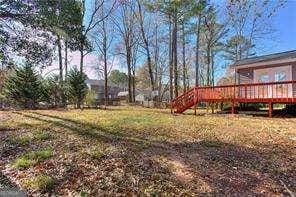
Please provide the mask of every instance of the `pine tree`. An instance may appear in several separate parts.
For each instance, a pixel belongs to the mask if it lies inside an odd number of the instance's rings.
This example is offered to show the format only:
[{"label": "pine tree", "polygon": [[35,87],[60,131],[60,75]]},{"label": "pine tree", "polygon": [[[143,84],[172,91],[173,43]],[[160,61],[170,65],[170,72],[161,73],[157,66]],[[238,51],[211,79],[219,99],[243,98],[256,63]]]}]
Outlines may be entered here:
[{"label": "pine tree", "polygon": [[41,88],[41,84],[39,78],[39,77],[30,64],[26,64],[24,67],[16,68],[11,74],[8,78],[5,83],[5,94],[8,99],[10,99],[15,103],[21,107],[33,109],[35,109],[37,105],[40,100]]},{"label": "pine tree", "polygon": [[77,108],[81,108],[81,105],[83,101],[84,100],[88,90],[85,80],[86,80],[86,76],[85,74],[80,72],[77,68],[75,68],[69,71],[67,78],[67,94],[68,98],[72,103],[76,105]]},{"label": "pine tree", "polygon": [[60,104],[61,98],[61,92],[63,92],[66,90],[60,90],[59,81],[59,77],[57,74],[55,77],[55,75],[41,80],[41,100],[48,104],[52,107],[56,107]]}]

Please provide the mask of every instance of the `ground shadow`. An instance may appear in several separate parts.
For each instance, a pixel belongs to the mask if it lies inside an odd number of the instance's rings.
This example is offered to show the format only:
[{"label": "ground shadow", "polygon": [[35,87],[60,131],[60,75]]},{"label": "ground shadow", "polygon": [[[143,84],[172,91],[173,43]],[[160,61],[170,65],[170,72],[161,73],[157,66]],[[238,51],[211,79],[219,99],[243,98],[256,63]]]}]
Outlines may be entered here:
[{"label": "ground shadow", "polygon": [[[115,133],[92,123],[36,112],[27,113],[15,112],[22,116],[49,123],[65,128],[74,133],[84,138],[122,144],[125,146],[131,146],[136,143],[147,141],[150,145],[140,150],[126,148],[128,151],[121,155],[117,155],[110,159],[121,159],[123,162],[121,167],[124,172],[123,178],[125,181],[114,179],[113,186],[106,186],[102,188],[94,184],[88,183],[91,189],[110,191],[121,193],[131,192],[141,194],[143,188],[150,188],[154,194],[160,194],[165,191],[169,191],[174,194],[179,195],[181,191],[185,194],[193,194],[203,196],[242,196],[252,196],[278,194],[282,193],[287,194],[283,184],[292,191],[296,191],[295,183],[296,181],[296,162],[292,151],[294,147],[288,147],[288,149],[270,144],[263,144],[256,148],[250,148],[234,144],[226,143],[219,141],[205,140],[193,142],[171,143],[173,142],[152,140],[145,136],[131,136],[119,130]],[[62,176],[69,178],[76,178],[86,182],[88,176],[92,176],[92,173],[83,172],[82,168],[73,163],[73,166]],[[100,162],[95,165],[99,165],[101,170],[105,169],[104,163]],[[70,180],[60,179],[60,185],[64,182]],[[116,170],[117,166],[113,166],[110,171]],[[138,181],[133,182],[135,176]],[[79,171],[80,176],[76,177]]]}]

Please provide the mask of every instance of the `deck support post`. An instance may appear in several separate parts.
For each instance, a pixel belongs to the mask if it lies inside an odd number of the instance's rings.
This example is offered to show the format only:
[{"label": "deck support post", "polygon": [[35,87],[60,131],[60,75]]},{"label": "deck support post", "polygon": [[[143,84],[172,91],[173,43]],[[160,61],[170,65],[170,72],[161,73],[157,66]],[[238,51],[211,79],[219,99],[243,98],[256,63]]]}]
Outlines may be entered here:
[{"label": "deck support post", "polygon": [[194,104],[195,102],[194,107],[194,114],[196,117],[197,113],[197,107],[198,103],[197,98],[198,100],[197,95],[197,88],[195,88],[194,95]]},{"label": "deck support post", "polygon": [[231,113],[234,114],[235,112],[235,107],[234,109],[235,104],[233,100],[231,108]]},{"label": "deck support post", "polygon": [[197,113],[197,104],[195,104],[194,107],[194,114],[196,117]]},{"label": "deck support post", "polygon": [[268,112],[269,118],[272,118],[273,108],[273,103],[270,102],[269,105],[269,111]]}]

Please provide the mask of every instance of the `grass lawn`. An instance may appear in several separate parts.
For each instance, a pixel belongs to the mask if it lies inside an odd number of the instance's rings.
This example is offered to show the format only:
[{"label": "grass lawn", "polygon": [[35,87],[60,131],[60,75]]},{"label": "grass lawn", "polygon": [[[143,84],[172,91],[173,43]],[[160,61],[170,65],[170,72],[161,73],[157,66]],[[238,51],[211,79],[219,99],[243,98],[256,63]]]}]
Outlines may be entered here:
[{"label": "grass lawn", "polygon": [[147,109],[138,107],[115,107],[108,110],[77,110],[55,111],[48,110],[30,111],[0,112],[0,173],[31,195],[51,193],[58,195],[77,195],[85,196],[108,195],[112,196],[119,194],[130,195],[134,194],[171,196],[172,195],[191,195],[208,196],[217,195],[240,196],[261,195],[268,196],[286,194],[296,191],[296,119],[277,119],[245,117],[233,117],[217,115],[195,116],[189,114],[173,116],[166,110]]}]

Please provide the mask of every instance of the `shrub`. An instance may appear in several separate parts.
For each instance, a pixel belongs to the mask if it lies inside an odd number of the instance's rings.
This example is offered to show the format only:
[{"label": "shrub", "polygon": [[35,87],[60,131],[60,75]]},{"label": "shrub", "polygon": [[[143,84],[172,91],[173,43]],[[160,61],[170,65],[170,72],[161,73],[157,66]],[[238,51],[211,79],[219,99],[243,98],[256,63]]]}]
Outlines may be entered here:
[{"label": "shrub", "polygon": [[31,179],[27,179],[22,182],[23,187],[27,189],[36,190],[43,192],[46,192],[52,190],[54,186],[54,180],[50,176],[44,175],[39,175]]},{"label": "shrub", "polygon": [[85,98],[85,104],[89,107],[96,107],[96,93],[93,91],[89,90],[87,93],[86,97]]}]

